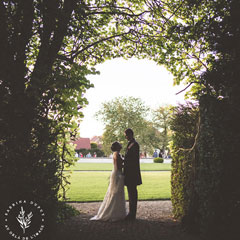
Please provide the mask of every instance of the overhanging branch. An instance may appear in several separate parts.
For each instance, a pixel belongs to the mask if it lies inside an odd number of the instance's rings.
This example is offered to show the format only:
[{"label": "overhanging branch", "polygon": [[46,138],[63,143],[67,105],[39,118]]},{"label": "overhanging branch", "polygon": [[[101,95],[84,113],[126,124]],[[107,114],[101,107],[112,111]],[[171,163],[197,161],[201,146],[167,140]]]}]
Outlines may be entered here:
[{"label": "overhanging branch", "polygon": [[131,33],[131,29],[127,32],[126,32],[119,34],[114,35],[104,38],[101,39],[89,45],[84,48],[82,48],[82,49],[75,52],[70,59],[72,62],[73,60],[73,59],[77,57],[77,56],[85,51],[90,48],[102,42],[111,40],[112,39],[126,35],[130,33]]},{"label": "overhanging branch", "polygon": [[176,93],[175,95],[177,95],[183,92],[187,89],[194,83],[200,83],[195,81],[194,82],[190,82],[184,89]]}]

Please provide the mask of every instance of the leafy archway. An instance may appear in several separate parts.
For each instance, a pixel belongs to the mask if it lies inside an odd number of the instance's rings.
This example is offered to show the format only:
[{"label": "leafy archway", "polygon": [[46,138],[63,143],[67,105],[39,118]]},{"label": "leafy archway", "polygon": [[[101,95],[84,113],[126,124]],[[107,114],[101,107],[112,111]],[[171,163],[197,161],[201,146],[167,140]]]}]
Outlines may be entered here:
[{"label": "leafy archway", "polygon": [[[220,111],[224,111],[223,117],[229,126],[237,127],[237,121],[240,115],[237,105],[239,101],[238,65],[239,61],[239,31],[238,24],[239,20],[238,11],[240,7],[238,0],[204,1],[182,1],[176,0],[166,1],[79,1],[75,0],[63,1],[10,0],[0,2],[0,41],[2,49],[0,57],[1,69],[0,75],[1,137],[0,141],[1,177],[1,191],[4,197],[0,201],[4,209],[8,203],[19,198],[36,199],[44,205],[49,215],[49,222],[54,222],[57,193],[62,183],[62,167],[68,162],[67,155],[68,149],[66,143],[76,134],[77,123],[76,118],[82,116],[81,107],[88,102],[80,95],[91,86],[86,76],[97,72],[90,67],[107,59],[122,56],[127,58],[132,56],[147,57],[165,65],[174,74],[176,83],[183,81],[192,87],[190,94],[197,99],[204,95],[210,96],[211,105],[220,104],[221,98],[226,106],[217,111],[213,118],[203,100],[200,104],[207,117],[214,119]],[[206,219],[212,222],[218,217],[220,206],[230,205],[233,207],[224,216],[230,212],[239,211],[239,191],[233,186],[229,191],[235,197],[220,201],[222,205],[214,205],[214,215],[208,216],[208,209],[212,207],[212,200],[199,217],[201,223]],[[232,156],[237,160],[238,154],[238,133],[227,127],[220,137],[213,134],[217,139],[228,136]],[[219,168],[224,176],[230,173],[234,184],[237,178],[236,171],[239,167],[238,162],[232,161],[232,167]],[[207,173],[196,170],[199,174],[198,182],[204,180]],[[203,127],[201,133],[208,132],[213,128]],[[206,168],[209,162],[200,160]],[[219,191],[223,191],[221,187],[224,180],[219,183]],[[208,227],[205,223],[203,231],[208,232]],[[219,124],[217,130],[222,129],[225,125]],[[232,114],[234,119],[224,118]],[[204,151],[200,143],[199,152]],[[225,145],[217,141],[218,146]],[[224,219],[218,223],[224,225]]]}]

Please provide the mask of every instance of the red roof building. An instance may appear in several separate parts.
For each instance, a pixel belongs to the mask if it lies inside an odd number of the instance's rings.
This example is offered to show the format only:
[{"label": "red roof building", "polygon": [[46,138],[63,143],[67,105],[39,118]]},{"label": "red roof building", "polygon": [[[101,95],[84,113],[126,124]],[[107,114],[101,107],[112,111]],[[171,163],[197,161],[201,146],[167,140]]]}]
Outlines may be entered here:
[{"label": "red roof building", "polygon": [[75,150],[84,149],[91,149],[90,138],[81,138],[77,139],[77,140],[72,143],[75,144],[76,144]]}]

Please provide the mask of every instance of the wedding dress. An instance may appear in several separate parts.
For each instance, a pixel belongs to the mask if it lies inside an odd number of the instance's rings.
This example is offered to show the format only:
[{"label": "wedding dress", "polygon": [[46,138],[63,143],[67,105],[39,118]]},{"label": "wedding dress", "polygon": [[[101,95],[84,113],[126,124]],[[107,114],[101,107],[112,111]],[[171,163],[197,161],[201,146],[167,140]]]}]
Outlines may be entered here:
[{"label": "wedding dress", "polygon": [[120,171],[117,167],[120,161],[122,164],[122,159],[119,154],[120,153],[114,152],[113,155],[113,169],[111,173],[109,185],[103,201],[98,211],[97,215],[91,218],[90,220],[116,221],[124,219],[126,216],[126,204],[124,192],[124,177],[121,170]]}]

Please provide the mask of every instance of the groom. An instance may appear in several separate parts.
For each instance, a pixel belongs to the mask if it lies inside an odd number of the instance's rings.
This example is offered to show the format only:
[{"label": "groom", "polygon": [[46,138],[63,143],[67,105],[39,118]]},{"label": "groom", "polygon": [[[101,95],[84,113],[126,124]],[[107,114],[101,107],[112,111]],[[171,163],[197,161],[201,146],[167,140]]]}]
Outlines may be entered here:
[{"label": "groom", "polygon": [[125,184],[127,187],[129,199],[129,213],[126,217],[125,219],[128,220],[136,220],[137,202],[138,198],[137,185],[143,184],[142,183],[140,170],[139,155],[139,145],[134,138],[134,134],[132,129],[128,128],[130,129],[125,130],[125,137],[128,141],[128,143],[125,155],[124,162],[124,168]]}]

